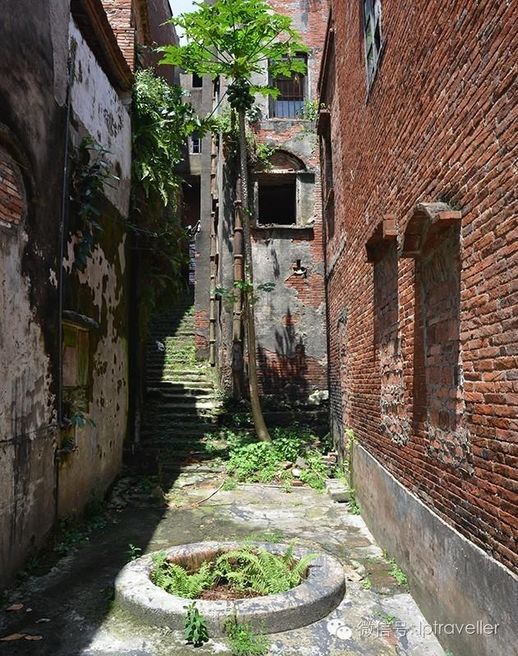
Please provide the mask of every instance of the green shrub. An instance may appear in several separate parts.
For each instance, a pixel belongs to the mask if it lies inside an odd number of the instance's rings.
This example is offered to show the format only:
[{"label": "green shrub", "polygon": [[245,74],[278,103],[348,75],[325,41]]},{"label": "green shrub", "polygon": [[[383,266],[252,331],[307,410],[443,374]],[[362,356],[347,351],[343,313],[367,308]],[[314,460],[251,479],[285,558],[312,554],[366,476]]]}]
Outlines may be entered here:
[{"label": "green shrub", "polygon": [[314,444],[317,439],[315,436],[308,432],[297,429],[279,428],[275,428],[272,432],[272,440],[276,451],[283,460],[294,462],[298,456],[303,456],[309,445]]},{"label": "green shrub", "polygon": [[237,480],[241,481],[256,482],[254,481],[268,482],[273,479],[278,469],[278,466],[282,459],[271,442],[255,442],[243,446],[239,446],[231,451],[227,467],[229,472],[235,476]]},{"label": "green shrub", "polygon": [[302,471],[301,480],[311,487],[319,490],[324,489],[327,476],[327,467],[320,452],[316,450],[315,446],[318,442],[318,438],[310,432],[297,429],[277,428],[272,431],[272,442],[259,442],[249,433],[235,433],[231,431],[226,431],[229,456],[227,467],[230,474],[237,480],[243,482],[259,482],[268,483],[274,480],[290,485],[292,477],[282,468],[281,464],[286,461],[295,462],[298,456],[304,457],[307,463],[307,468]]}]

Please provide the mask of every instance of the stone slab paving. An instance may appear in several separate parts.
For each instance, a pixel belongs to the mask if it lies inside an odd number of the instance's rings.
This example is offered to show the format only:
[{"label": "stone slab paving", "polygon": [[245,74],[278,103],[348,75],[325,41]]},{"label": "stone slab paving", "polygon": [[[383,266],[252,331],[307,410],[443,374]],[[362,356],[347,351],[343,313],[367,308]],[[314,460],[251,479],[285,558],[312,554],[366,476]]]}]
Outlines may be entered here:
[{"label": "stone slab paving", "polygon": [[42,639],[0,642],[0,656],[186,656],[230,653],[223,640],[214,640],[195,650],[184,643],[182,635],[169,630],[139,626],[134,619],[116,608],[112,602],[115,577],[127,560],[129,544],[141,547],[144,553],[179,544],[211,540],[245,540],[293,542],[302,546],[322,549],[342,560],[347,580],[347,591],[342,603],[326,618],[304,628],[271,636],[270,655],[290,656],[445,656],[434,635],[428,635],[427,624],[406,588],[398,586],[389,572],[390,567],[360,516],[351,515],[344,504],[336,503],[325,494],[298,487],[288,494],[279,488],[259,485],[243,485],[232,491],[221,491],[202,503],[220,484],[220,479],[205,473],[191,472],[180,476],[166,495],[167,503],[139,496],[121,510],[119,493],[114,523],[97,532],[77,551],[60,560],[48,573],[30,578],[3,596],[3,608],[17,602],[24,604],[20,611],[0,611],[0,637],[18,632]]}]

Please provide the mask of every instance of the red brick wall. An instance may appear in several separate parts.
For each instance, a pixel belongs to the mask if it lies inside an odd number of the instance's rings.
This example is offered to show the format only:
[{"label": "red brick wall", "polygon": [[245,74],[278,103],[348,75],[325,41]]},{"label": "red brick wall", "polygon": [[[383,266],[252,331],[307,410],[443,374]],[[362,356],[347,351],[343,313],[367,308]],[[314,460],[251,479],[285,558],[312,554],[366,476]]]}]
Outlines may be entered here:
[{"label": "red brick wall", "polygon": [[102,0],[103,5],[120,48],[126,60],[132,71],[135,71],[135,31],[133,17],[133,0]]},{"label": "red brick wall", "polygon": [[0,222],[16,224],[20,223],[23,217],[25,210],[25,197],[23,187],[23,182],[17,166],[6,152],[0,146]]},{"label": "red brick wall", "polygon": [[[360,2],[334,1],[336,73],[334,98],[330,98],[335,196],[335,231],[327,246],[333,425],[353,427],[359,439],[397,478],[464,535],[512,569],[518,570],[518,231],[516,192],[516,82],[513,67],[518,50],[514,31],[518,18],[518,4],[462,0],[405,3],[382,1],[385,49],[376,79],[367,97]],[[396,215],[400,236],[417,203],[444,201],[463,212],[459,236],[451,228],[425,257],[395,260],[389,245],[381,254],[382,262],[367,262],[365,244],[385,214]]]}]

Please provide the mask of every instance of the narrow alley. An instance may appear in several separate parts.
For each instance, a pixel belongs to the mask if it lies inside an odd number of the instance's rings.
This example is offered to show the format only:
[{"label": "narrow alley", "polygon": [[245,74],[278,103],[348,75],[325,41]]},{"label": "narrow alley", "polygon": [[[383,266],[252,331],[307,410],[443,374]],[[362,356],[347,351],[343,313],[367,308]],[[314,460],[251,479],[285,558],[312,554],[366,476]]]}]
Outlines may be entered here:
[{"label": "narrow alley", "polygon": [[517,109],[518,0],[415,0],[61,0],[3,0],[0,21],[0,656],[471,656],[518,656],[518,294]]}]

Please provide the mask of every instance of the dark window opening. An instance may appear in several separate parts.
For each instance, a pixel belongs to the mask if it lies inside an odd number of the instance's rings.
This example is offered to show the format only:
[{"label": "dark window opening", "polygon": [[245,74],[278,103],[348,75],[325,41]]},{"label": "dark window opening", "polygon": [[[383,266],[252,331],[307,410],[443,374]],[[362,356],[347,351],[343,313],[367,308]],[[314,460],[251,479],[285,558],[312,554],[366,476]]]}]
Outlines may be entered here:
[{"label": "dark window opening", "polygon": [[258,184],[258,223],[262,225],[274,224],[281,225],[294,225],[296,222],[296,181],[295,176],[283,174],[266,176],[259,179]]},{"label": "dark window opening", "polygon": [[372,83],[376,74],[382,47],[381,16],[381,0],[364,0],[364,30],[366,58],[367,78],[369,88]]},{"label": "dark window opening", "polygon": [[201,88],[203,85],[203,77],[195,73],[193,73],[192,78],[192,87],[195,88]]},{"label": "dark window opening", "polygon": [[[274,88],[278,89],[279,95],[271,102],[271,116],[277,118],[302,118],[306,96],[306,74],[294,73],[291,77],[279,76],[272,79],[271,83]],[[307,56],[297,57],[307,65]]]},{"label": "dark window opening", "polygon": [[190,139],[190,153],[193,154],[201,154],[202,150],[202,141],[199,135],[197,134],[193,134]]}]

